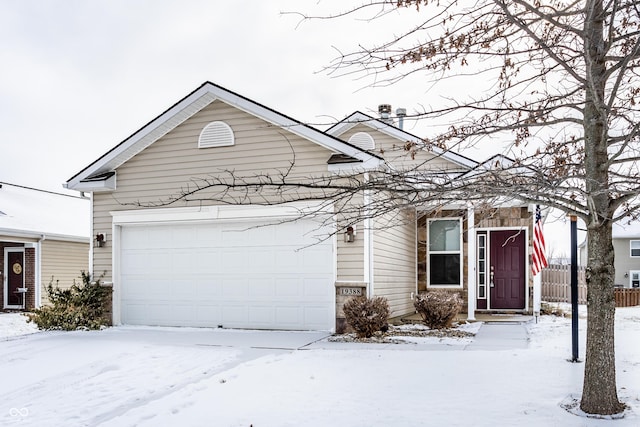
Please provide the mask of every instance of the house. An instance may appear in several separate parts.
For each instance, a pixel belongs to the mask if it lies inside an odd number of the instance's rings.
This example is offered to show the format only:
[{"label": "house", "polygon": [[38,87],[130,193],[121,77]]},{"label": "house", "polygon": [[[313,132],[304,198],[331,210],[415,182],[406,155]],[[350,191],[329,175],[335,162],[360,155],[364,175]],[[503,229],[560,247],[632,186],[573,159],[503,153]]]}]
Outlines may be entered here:
[{"label": "house", "polygon": [[87,198],[41,190],[13,184],[0,182],[0,274],[4,288],[0,298],[2,309],[29,309],[41,306],[47,299],[45,288],[53,278],[58,281],[60,287],[67,287],[80,277],[80,271],[88,271],[89,263],[89,202]]},{"label": "house", "polygon": [[[113,324],[129,324],[308,330],[340,330],[345,326],[340,306],[352,295],[381,295],[388,298],[394,318],[414,312],[412,299],[416,293],[434,288],[461,292],[471,319],[477,310],[530,311],[529,251],[532,222],[530,206],[506,204],[486,215],[464,200],[436,210],[428,206],[394,205],[379,215],[369,215],[381,195],[365,189],[340,198],[340,182],[364,182],[381,171],[409,166],[456,174],[471,171],[478,163],[461,155],[436,148],[416,149],[419,139],[396,126],[387,113],[379,119],[357,112],[324,132],[208,81],[68,180],[65,188],[91,193],[92,235],[101,242],[91,247],[92,271],[107,271],[105,280],[114,284]],[[309,185],[289,187],[291,180]]]},{"label": "house", "polygon": [[[612,229],[612,242],[614,249],[615,256],[614,260],[615,276],[614,282],[616,287],[623,288],[640,288],[640,222],[623,220],[613,224]],[[587,263],[588,249],[586,239],[579,245],[579,257],[580,265],[585,266]]]}]

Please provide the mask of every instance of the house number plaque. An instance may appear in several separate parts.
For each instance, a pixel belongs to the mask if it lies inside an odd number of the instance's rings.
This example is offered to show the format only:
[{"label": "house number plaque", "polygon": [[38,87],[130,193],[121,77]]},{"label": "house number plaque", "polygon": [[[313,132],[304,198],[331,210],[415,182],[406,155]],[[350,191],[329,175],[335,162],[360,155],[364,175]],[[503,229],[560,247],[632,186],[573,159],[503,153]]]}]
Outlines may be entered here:
[{"label": "house number plaque", "polygon": [[340,295],[347,296],[361,296],[363,295],[362,290],[362,288],[350,287],[343,287],[341,288],[340,289]]}]

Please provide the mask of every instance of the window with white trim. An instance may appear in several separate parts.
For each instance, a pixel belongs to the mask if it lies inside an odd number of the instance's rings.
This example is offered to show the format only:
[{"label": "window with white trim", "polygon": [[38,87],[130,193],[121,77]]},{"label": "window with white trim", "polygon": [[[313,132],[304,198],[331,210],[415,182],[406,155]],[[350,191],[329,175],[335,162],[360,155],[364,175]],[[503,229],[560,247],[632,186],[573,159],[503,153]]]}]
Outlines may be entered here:
[{"label": "window with white trim", "polygon": [[630,257],[634,258],[636,257],[640,257],[640,240],[630,240]]},{"label": "window with white trim", "polygon": [[234,134],[232,129],[227,123],[220,121],[213,121],[205,126],[199,135],[198,144],[198,148],[210,148],[215,147],[230,146],[234,145]]},{"label": "window with white trim", "polygon": [[356,146],[364,150],[373,150],[375,147],[375,142],[372,136],[365,132],[357,132],[349,138],[348,142],[351,144]]},{"label": "window with white trim", "polygon": [[461,232],[462,226],[462,220],[459,218],[449,218],[445,219],[428,219],[428,243],[427,247],[428,281],[429,286],[456,287],[462,287],[462,236]]}]

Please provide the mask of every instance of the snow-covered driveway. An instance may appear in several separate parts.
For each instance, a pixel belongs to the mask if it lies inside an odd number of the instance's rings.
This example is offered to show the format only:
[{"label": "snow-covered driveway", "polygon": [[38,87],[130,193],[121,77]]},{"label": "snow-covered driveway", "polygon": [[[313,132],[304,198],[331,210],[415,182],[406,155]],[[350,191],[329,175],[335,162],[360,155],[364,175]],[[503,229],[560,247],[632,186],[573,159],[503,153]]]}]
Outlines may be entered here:
[{"label": "snow-covered driveway", "polygon": [[0,343],[0,409],[0,425],[69,426],[93,426],[108,422],[134,409],[175,393],[188,386],[197,385],[239,364],[259,357],[291,351],[325,337],[329,333],[317,332],[264,332],[179,328],[119,327],[102,331],[52,332],[9,338]]},{"label": "snow-covered driveway", "polygon": [[[587,419],[570,414],[559,406],[571,395],[580,395],[584,363],[567,363],[571,353],[570,319],[543,316],[540,323],[527,325],[529,346],[504,346],[492,349],[440,342],[448,351],[437,351],[437,342],[389,345],[354,345],[321,341],[306,345],[324,337],[323,333],[262,332],[201,329],[117,327],[95,332],[46,332],[0,339],[0,426],[93,426],[112,427],[135,426],[291,426],[344,427],[407,426],[497,426],[628,427],[640,425],[640,307],[616,310],[616,346],[619,397],[630,407],[622,420]],[[580,319],[580,356],[584,358],[584,319]]]}]

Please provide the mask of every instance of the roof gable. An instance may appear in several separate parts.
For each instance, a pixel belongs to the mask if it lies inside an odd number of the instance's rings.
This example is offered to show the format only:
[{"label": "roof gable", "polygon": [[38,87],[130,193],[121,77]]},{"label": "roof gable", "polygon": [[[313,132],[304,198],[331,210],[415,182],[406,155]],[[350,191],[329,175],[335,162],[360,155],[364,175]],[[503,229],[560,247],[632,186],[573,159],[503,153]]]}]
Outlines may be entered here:
[{"label": "roof gable", "polygon": [[[66,188],[89,191],[115,188],[115,177],[107,175],[214,101],[219,100],[322,146],[336,153],[342,154],[354,159],[363,170],[379,166],[383,162],[382,158],[345,142],[334,136],[321,131],[222,87],[206,81],[198,88],[179,101],[84,169],[72,177],[64,184]],[[108,180],[94,180],[98,176],[108,176]]]},{"label": "roof gable", "polygon": [[[356,126],[361,125],[365,126],[390,136],[404,143],[409,142],[419,144],[423,144],[423,139],[416,136],[382,120],[370,116],[359,111],[356,111],[349,116],[327,130],[326,133],[339,137]],[[469,158],[449,150],[443,150],[437,147],[431,147],[431,153],[464,168],[472,168],[477,166],[477,162]]]}]

